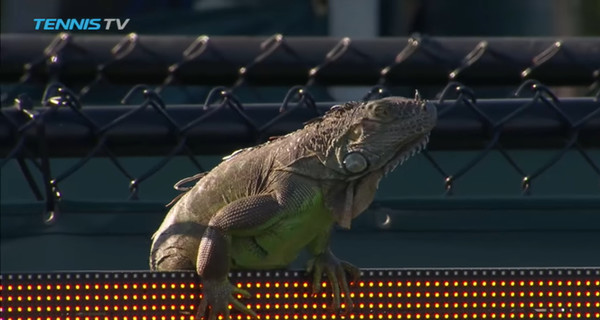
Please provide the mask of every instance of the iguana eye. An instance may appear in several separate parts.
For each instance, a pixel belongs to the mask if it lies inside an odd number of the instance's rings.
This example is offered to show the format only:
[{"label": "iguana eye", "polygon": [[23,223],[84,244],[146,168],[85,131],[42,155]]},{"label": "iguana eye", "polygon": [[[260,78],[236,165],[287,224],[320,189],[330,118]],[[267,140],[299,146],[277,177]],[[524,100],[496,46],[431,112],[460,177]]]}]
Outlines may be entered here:
[{"label": "iguana eye", "polygon": [[352,152],[347,154],[343,161],[344,168],[348,171],[352,173],[358,173],[362,172],[367,169],[368,165],[368,163],[365,157],[361,154],[357,152]]}]

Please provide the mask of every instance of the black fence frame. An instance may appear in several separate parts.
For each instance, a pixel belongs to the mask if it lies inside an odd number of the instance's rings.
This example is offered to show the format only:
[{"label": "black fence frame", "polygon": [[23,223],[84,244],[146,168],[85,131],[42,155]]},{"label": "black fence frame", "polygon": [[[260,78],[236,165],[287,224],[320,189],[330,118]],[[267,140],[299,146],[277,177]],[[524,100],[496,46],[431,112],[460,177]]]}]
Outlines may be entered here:
[{"label": "black fence frame", "polygon": [[[600,166],[588,151],[600,146],[600,59],[600,38],[551,39],[547,38],[434,38],[415,36],[408,38],[358,39],[264,37],[152,36],[92,36],[61,33],[57,35],[1,35],[0,81],[12,84],[2,95],[3,106],[14,102],[13,107],[3,107],[0,112],[0,169],[10,160],[16,160],[37,199],[46,201],[48,212],[54,212],[60,193],[58,184],[94,157],[108,157],[130,182],[130,189],[135,199],[139,185],[177,155],[185,155],[202,171],[194,155],[222,153],[263,142],[270,136],[283,134],[301,127],[303,122],[321,114],[329,107],[340,102],[316,102],[310,91],[316,86],[376,84],[362,98],[367,100],[390,95],[394,86],[446,85],[433,101],[439,109],[439,123],[432,135],[431,150],[480,150],[479,154],[455,172],[447,172],[428,152],[424,154],[445,181],[447,193],[451,194],[452,184],[493,150],[498,150],[521,177],[523,194],[529,194],[532,181],[561,159],[568,151],[576,150],[600,178]],[[280,104],[244,104],[235,95],[241,86],[294,85]],[[100,84],[133,85],[141,81],[158,86],[135,85],[123,99],[124,106],[90,106],[84,101],[89,90]],[[170,105],[161,98],[161,92],[168,86],[215,85],[202,105]],[[525,172],[505,150],[514,148],[556,149],[555,156],[531,172]],[[136,178],[119,164],[118,157],[129,155],[165,155],[149,171]],[[477,99],[474,88],[497,85],[515,85],[513,96],[499,99]],[[81,158],[75,166],[57,175],[50,169],[49,158],[65,156]],[[560,99],[548,85],[587,87],[585,96]],[[25,86],[47,86],[38,109],[30,98],[18,92]],[[37,185],[30,166],[39,170],[43,178],[42,186]],[[135,96],[142,98],[140,103],[130,103]]]}]

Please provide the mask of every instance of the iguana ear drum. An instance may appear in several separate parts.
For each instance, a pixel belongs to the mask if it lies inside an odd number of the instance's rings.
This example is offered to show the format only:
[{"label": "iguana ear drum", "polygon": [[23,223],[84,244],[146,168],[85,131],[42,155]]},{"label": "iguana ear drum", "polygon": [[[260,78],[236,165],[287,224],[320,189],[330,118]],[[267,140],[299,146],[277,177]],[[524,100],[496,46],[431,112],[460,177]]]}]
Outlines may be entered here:
[{"label": "iguana ear drum", "polygon": [[366,170],[368,166],[368,162],[366,158],[362,154],[358,152],[349,152],[345,157],[343,161],[343,165],[345,169],[351,173],[360,173]]}]

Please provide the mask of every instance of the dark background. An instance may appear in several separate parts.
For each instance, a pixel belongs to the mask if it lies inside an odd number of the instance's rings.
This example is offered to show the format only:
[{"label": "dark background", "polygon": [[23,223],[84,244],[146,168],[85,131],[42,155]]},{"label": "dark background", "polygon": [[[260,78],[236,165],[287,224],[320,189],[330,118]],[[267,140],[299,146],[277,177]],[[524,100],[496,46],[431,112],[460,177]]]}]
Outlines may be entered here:
[{"label": "dark background", "polygon": [[360,1],[294,0],[285,1],[269,0],[117,0],[95,1],[60,0],[41,1],[37,0],[2,0],[2,32],[34,32],[33,18],[88,18],[92,17],[131,18],[131,31],[147,34],[271,35],[276,32],[287,35],[354,36],[360,32],[362,36],[405,36],[414,32],[440,36],[586,36],[600,35],[600,1],[594,0],[533,0],[529,1],[509,0],[494,0],[488,1],[466,0],[451,1],[437,0],[390,0]]}]

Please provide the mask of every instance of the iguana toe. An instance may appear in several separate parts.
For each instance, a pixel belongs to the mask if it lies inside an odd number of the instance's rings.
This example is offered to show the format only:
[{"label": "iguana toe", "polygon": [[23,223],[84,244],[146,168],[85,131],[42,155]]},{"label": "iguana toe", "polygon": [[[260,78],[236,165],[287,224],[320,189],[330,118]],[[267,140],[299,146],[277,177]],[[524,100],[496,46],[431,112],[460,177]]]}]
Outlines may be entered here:
[{"label": "iguana toe", "polygon": [[228,320],[230,319],[230,313],[229,304],[233,305],[233,308],[255,319],[257,318],[256,313],[247,307],[233,296],[239,294],[247,298],[252,296],[245,290],[235,287],[227,280],[203,280],[203,295],[196,316],[197,319],[217,320],[219,315],[223,316],[223,319]]},{"label": "iguana toe", "polygon": [[336,257],[329,251],[326,252],[309,261],[308,271],[313,274],[313,293],[318,293],[321,288],[321,280],[323,272],[326,274],[332,288],[333,294],[333,302],[332,307],[335,312],[342,312],[342,307],[341,303],[342,299],[345,305],[345,314],[349,313],[353,309],[353,304],[350,296],[350,292],[348,280],[346,274],[347,272],[351,277],[352,281],[356,281],[360,275],[359,269],[353,265]]}]

